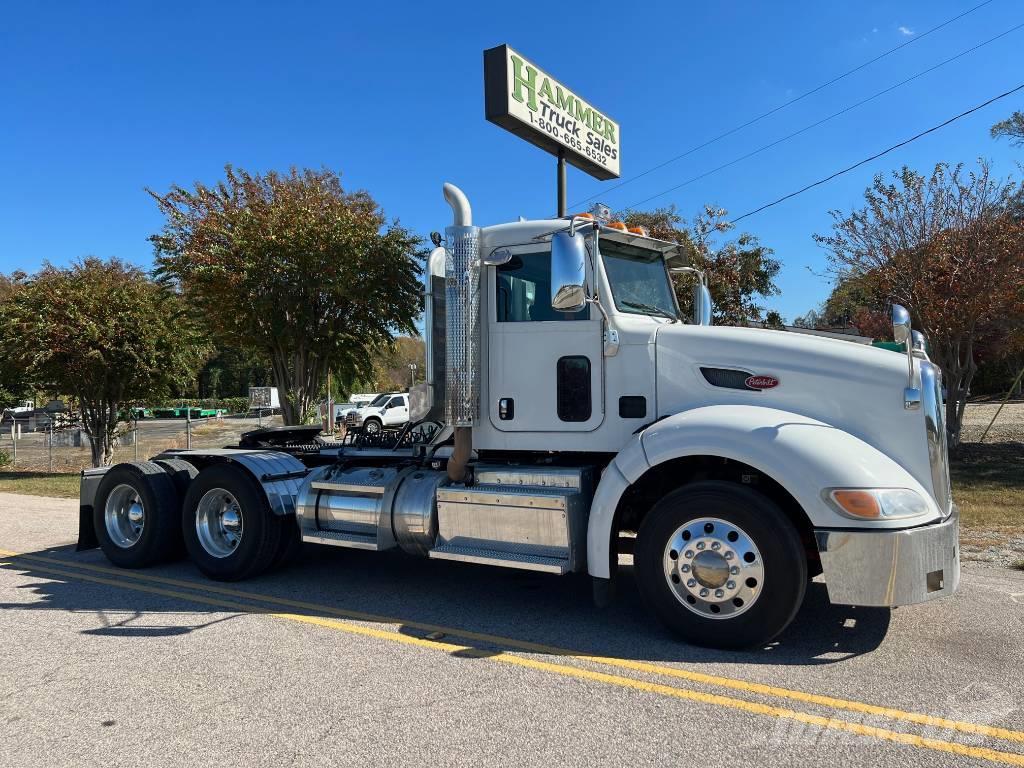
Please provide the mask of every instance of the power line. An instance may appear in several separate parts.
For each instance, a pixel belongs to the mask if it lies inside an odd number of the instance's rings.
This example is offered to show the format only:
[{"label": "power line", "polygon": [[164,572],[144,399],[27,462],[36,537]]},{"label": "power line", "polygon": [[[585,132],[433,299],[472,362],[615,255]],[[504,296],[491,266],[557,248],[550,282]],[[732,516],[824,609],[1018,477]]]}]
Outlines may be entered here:
[{"label": "power line", "polygon": [[731,221],[734,223],[801,194],[813,188],[821,185],[906,145],[940,129],[995,102],[1024,89],[1024,84],[1021,84],[943,122],[873,155],[793,192],[745,213]]},{"label": "power line", "polygon": [[995,0],[985,0],[977,5],[913,37],[905,42],[886,51],[774,108],[731,129],[687,150],[680,154],[610,187],[572,204],[570,208],[574,208],[596,198],[618,189],[715,143],[784,109],[842,80],[849,76],[951,24],[993,2]]},{"label": "power line", "polygon": [[993,37],[942,61],[872,95],[798,130],[687,180],[635,203],[626,206],[626,210],[633,209],[650,201],[696,182],[772,148],[857,108],[942,67],[1006,36],[1024,27],[1024,22]]}]

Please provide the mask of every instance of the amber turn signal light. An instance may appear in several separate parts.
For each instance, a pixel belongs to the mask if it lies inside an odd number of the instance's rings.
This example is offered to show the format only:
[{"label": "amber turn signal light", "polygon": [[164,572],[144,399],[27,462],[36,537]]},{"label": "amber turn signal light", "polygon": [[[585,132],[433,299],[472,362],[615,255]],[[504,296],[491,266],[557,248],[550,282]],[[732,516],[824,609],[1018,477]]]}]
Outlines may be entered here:
[{"label": "amber turn signal light", "polygon": [[859,518],[876,519],[881,517],[881,510],[877,499],[874,493],[864,490],[833,490],[831,495],[836,504],[849,514]]}]

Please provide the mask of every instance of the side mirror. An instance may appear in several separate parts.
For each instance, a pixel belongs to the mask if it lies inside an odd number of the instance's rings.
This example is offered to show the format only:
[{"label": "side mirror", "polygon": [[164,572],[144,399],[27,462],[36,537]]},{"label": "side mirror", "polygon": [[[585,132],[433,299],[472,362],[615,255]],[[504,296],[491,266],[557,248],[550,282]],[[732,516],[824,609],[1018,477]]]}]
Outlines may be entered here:
[{"label": "side mirror", "polygon": [[901,305],[894,304],[892,308],[892,323],[894,339],[896,343],[905,344],[911,336],[911,319],[908,311]]},{"label": "side mirror", "polygon": [[566,232],[560,232],[552,235],[551,266],[551,305],[554,310],[562,312],[577,312],[586,306],[585,278],[586,251],[584,237],[572,235]]},{"label": "side mirror", "polygon": [[712,301],[710,293],[706,285],[701,282],[694,284],[693,293],[693,321],[694,325],[711,326]]}]

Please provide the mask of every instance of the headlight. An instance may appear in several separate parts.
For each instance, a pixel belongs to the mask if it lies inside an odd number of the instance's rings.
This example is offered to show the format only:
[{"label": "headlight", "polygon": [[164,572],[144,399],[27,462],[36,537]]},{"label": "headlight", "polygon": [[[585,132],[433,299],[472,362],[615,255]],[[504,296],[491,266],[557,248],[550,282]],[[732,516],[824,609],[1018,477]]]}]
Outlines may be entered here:
[{"label": "headlight", "polygon": [[826,499],[843,515],[857,519],[902,519],[914,517],[928,513],[928,503],[914,490],[898,488],[873,489],[849,488],[851,489],[832,489],[826,492]]}]

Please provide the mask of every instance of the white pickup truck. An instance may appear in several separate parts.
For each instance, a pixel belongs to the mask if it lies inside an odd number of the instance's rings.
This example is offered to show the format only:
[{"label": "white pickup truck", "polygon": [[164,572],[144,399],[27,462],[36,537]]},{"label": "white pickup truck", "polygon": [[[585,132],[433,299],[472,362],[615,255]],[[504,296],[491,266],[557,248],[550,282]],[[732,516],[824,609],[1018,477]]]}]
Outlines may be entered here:
[{"label": "white pickup truck", "polygon": [[[302,542],[546,572],[590,574],[597,603],[607,604],[613,582],[630,570],[654,615],[690,643],[732,648],[764,643],[784,630],[801,607],[809,578],[821,572],[833,603],[866,606],[904,606],[953,594],[959,582],[958,513],[951,495],[939,371],[914,345],[907,311],[894,306],[892,328],[906,355],[825,338],[752,328],[710,327],[710,299],[702,278],[695,286],[695,316],[686,323],[675,300],[672,272],[694,272],[679,246],[591,214],[474,226],[468,199],[457,187],[444,185],[455,218],[429,257],[425,289],[426,382],[357,412],[355,423],[368,432],[393,425],[443,423],[423,439],[384,448],[379,440],[340,446],[285,433],[248,436],[237,449],[168,451],[151,459],[82,473],[79,547],[99,546],[117,566],[146,567],[185,549],[203,574],[229,581],[258,575]],[[635,543],[631,568],[618,557],[623,542]]]},{"label": "white pickup truck", "polygon": [[350,428],[361,428],[367,435],[378,435],[385,429],[404,427],[409,421],[409,396],[404,393],[386,393],[379,396],[368,405],[350,410],[346,414],[346,426]]}]

